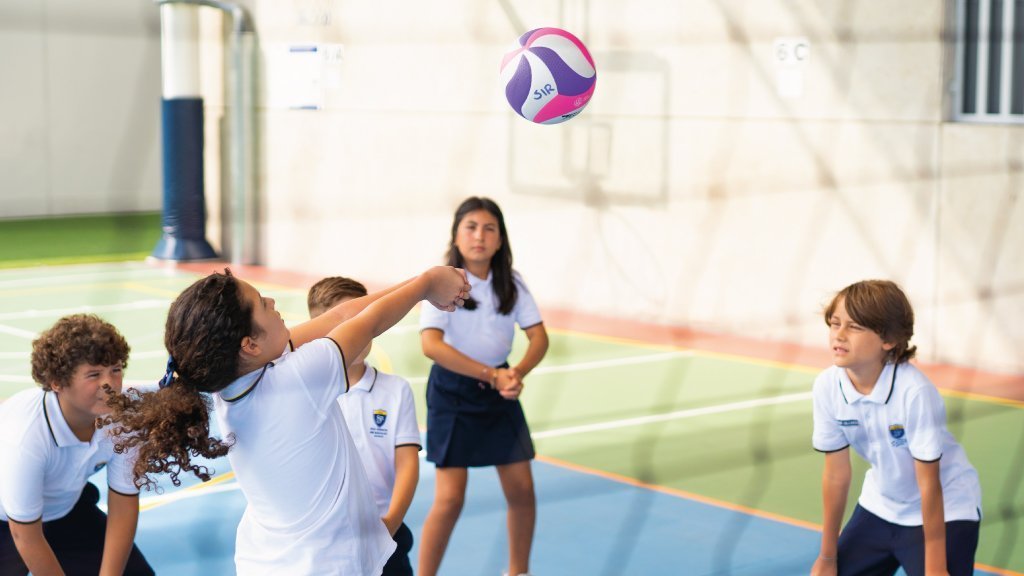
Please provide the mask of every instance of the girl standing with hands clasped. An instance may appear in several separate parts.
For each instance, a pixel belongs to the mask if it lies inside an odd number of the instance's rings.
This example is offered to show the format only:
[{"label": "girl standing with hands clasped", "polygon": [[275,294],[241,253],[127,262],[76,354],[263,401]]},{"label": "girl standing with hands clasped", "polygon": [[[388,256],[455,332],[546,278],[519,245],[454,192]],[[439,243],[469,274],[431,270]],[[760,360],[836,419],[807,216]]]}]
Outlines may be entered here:
[{"label": "girl standing with hands clasped", "polygon": [[[507,501],[510,558],[509,575],[527,574],[536,514],[536,505],[530,461],[535,453],[519,398],[527,374],[541,361],[548,347],[548,338],[535,302],[519,275],[512,269],[512,254],[502,212],[493,200],[472,196],[463,202],[455,213],[447,256],[448,265],[465,269],[474,295],[463,308],[446,316],[424,307],[421,314],[421,341],[424,354],[434,362],[427,384],[427,459],[437,465],[435,498],[423,527],[418,572],[423,576],[435,576],[463,505],[469,467],[495,466]],[[507,363],[517,323],[529,340],[528,350],[514,367]]]},{"label": "girl standing with hands clasped", "polygon": [[[396,546],[379,514],[369,484],[336,398],[350,389],[345,369],[373,339],[398,321],[420,300],[426,299],[442,310],[453,311],[469,293],[464,272],[439,266],[390,289],[339,304],[314,319],[287,329],[271,298],[262,296],[256,288],[226,272],[205,277],[183,291],[169,308],[164,341],[170,355],[167,372],[157,393],[116,395],[110,401],[115,432],[124,436],[117,449],[134,448],[140,453],[133,472],[136,486],[155,484],[149,475],[167,472],[176,486],[180,474],[188,471],[207,481],[211,472],[190,459],[195,456],[216,457],[226,453],[248,503],[237,530],[235,561],[238,574],[341,575],[379,575]],[[226,442],[210,437],[207,393],[213,396],[218,422]]]},{"label": "girl standing with hands clasped", "polygon": [[[935,386],[910,361],[917,349],[908,343],[913,334],[914,314],[908,299],[895,283],[868,279],[840,290],[824,312],[835,365],[818,375],[813,387],[813,448],[826,454],[822,482],[824,511],[821,553],[811,569],[814,576],[849,575],[892,575],[902,566],[908,575],[972,575],[979,534],[981,497],[978,477],[962,448],[945,427],[945,405]],[[856,508],[840,534],[840,526],[847,499],[851,475],[850,446],[870,464]]]}]

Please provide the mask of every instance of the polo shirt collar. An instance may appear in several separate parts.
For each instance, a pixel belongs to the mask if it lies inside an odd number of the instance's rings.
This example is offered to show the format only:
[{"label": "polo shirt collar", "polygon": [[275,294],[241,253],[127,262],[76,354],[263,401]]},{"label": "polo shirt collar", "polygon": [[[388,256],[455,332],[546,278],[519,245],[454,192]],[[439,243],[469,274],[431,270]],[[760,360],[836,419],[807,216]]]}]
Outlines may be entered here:
[{"label": "polo shirt collar", "polygon": [[485,285],[491,283],[493,276],[493,269],[488,271],[487,277],[482,279],[477,277],[467,270],[466,271],[466,275],[468,280],[471,287],[474,288],[480,285]]},{"label": "polo shirt collar", "polygon": [[360,379],[355,385],[351,387],[350,392],[352,391],[359,390],[368,393],[372,391],[377,375],[377,370],[372,366],[367,363],[364,363],[365,367],[364,373]]},{"label": "polo shirt collar", "polygon": [[44,416],[54,443],[61,448],[86,444],[77,438],[66,421],[59,404],[57,393],[50,391],[45,391],[43,401]]},{"label": "polo shirt collar", "polygon": [[877,404],[887,404],[892,395],[895,379],[897,365],[893,363],[887,363],[880,374],[871,393],[866,396],[857,391],[845,369],[839,369],[840,387],[844,398],[848,404],[852,404],[863,399],[863,400]]}]

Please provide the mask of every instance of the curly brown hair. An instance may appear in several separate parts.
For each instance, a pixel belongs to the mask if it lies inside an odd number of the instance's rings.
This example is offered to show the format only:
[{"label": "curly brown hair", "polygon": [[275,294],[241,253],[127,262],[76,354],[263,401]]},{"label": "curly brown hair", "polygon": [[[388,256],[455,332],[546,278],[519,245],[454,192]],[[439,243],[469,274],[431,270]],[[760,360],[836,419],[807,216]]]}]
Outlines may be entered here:
[{"label": "curly brown hair", "polygon": [[194,283],[179,295],[169,309],[165,330],[165,345],[173,361],[174,373],[170,383],[155,393],[141,394],[134,391],[115,395],[107,402],[113,411],[104,420],[104,424],[114,424],[115,450],[119,453],[134,449],[139,453],[133,471],[135,486],[151,488],[156,486],[152,474],[169,473],[172,484],[180,486],[179,474],[190,471],[205,482],[212,477],[209,468],[190,462],[193,456],[213,458],[225,455],[233,442],[230,437],[222,441],[210,436],[209,423],[210,401],[207,394],[222,390],[238,377],[240,341],[246,336],[255,336],[252,304],[244,301],[237,278],[226,268],[223,274],[215,273]]},{"label": "curly brown hair", "polygon": [[62,387],[68,386],[75,371],[80,365],[87,364],[102,366],[111,366],[121,363],[122,367],[126,367],[130,349],[126,340],[113,325],[92,314],[76,314],[62,317],[49,329],[40,334],[32,343],[31,364],[32,378],[42,389],[50,389],[51,385]]},{"label": "curly brown hair", "polygon": [[363,284],[353,279],[340,276],[322,278],[309,289],[307,297],[307,307],[311,317],[316,317],[337,304],[344,299],[352,299],[365,296],[369,293]]},{"label": "curly brown hair", "polygon": [[854,321],[876,333],[883,342],[893,344],[893,348],[888,351],[886,358],[887,362],[902,363],[908,361],[915,356],[917,348],[908,344],[914,333],[914,312],[909,300],[897,284],[887,280],[866,280],[849,285],[837,293],[824,311],[825,323],[829,324],[841,298],[844,302],[846,311]]}]

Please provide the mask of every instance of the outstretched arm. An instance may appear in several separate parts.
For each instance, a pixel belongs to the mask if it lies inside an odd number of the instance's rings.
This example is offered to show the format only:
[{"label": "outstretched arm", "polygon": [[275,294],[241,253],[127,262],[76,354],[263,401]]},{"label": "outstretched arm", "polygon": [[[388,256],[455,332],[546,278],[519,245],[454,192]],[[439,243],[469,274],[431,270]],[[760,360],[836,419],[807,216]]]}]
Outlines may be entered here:
[{"label": "outstretched arm", "polygon": [[451,311],[462,305],[470,290],[464,271],[450,267],[434,267],[414,279],[403,284],[372,302],[354,317],[334,327],[327,335],[337,342],[344,353],[345,359],[355,359],[358,352],[367,346],[371,340],[401,320],[417,302],[425,299],[440,309]]},{"label": "outstretched arm", "polygon": [[931,462],[926,462],[914,460],[916,478],[921,496],[924,540],[925,574],[929,576],[947,576],[946,545],[943,495],[940,477],[940,465],[938,460]]},{"label": "outstretched arm", "polygon": [[415,278],[405,281],[383,290],[358,298],[347,300],[333,307],[317,317],[292,327],[290,333],[292,344],[296,348],[312,340],[326,336],[330,331],[340,324],[355,316],[372,303],[412,282]]},{"label": "outstretched arm", "polygon": [[823,527],[820,553],[812,568],[811,574],[815,576],[831,576],[837,574],[837,547],[842,519],[845,512],[852,472],[848,447],[834,452],[826,453],[822,479],[823,515]]},{"label": "outstretched arm", "polygon": [[413,445],[396,446],[395,453],[395,481],[390,502],[389,508],[383,520],[391,535],[393,536],[402,523],[413,498],[419,478],[419,446]]},{"label": "outstretched arm", "polygon": [[9,523],[11,535],[17,549],[25,564],[33,575],[40,576],[63,576],[64,573],[52,549],[44,536],[41,520],[26,524],[10,521]]},{"label": "outstretched arm", "polygon": [[121,494],[113,490],[108,490],[108,518],[101,566],[100,571],[101,576],[120,576],[123,572],[132,548],[137,526],[139,511],[139,498],[137,494],[133,495]]}]

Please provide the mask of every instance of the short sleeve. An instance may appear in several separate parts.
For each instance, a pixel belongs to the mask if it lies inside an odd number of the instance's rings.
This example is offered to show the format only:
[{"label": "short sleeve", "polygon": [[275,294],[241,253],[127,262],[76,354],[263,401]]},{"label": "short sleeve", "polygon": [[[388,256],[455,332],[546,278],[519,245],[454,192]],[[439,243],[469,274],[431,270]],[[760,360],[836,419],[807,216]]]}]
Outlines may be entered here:
[{"label": "short sleeve", "polygon": [[422,450],[422,445],[416,415],[415,401],[410,386],[404,379],[400,379],[401,386],[399,411],[398,415],[397,430],[395,436],[395,440],[396,446],[407,445],[418,445]]},{"label": "short sleeve", "polygon": [[10,520],[21,523],[31,523],[41,519],[43,514],[43,486],[45,475],[46,457],[43,451],[6,442],[0,444],[0,502],[6,515]]},{"label": "short sleeve", "polygon": [[[108,487],[112,490],[123,495],[131,496],[139,494],[139,489],[134,485],[132,468],[138,456],[137,448],[134,448],[123,454],[113,453],[107,466],[107,479]],[[113,441],[113,438],[107,441]]]},{"label": "short sleeve", "polygon": [[287,359],[281,369],[294,371],[294,376],[303,383],[304,388],[310,396],[311,402],[316,406],[328,406],[348,390],[347,378],[343,353],[339,345],[333,339],[325,337],[314,340],[302,346],[297,350],[286,355]]},{"label": "short sleeve", "polygon": [[943,401],[937,389],[930,384],[921,387],[919,392],[909,399],[907,403],[907,416],[906,429],[909,451],[916,460],[930,462],[938,460],[942,455],[942,448],[945,429],[945,410]]},{"label": "short sleeve", "polygon": [[440,310],[425,301],[420,307],[420,330],[431,329],[437,329],[446,332],[451,313]]},{"label": "short sleeve", "polygon": [[514,310],[515,316],[515,320],[521,329],[529,328],[538,324],[542,323],[542,317],[534,299],[530,291],[516,272],[515,279],[518,289],[518,294]]},{"label": "short sleeve", "polygon": [[833,452],[846,448],[849,444],[836,419],[833,405],[835,392],[831,387],[839,385],[830,379],[827,372],[818,376],[813,386],[813,422],[812,445],[815,450],[822,452]]}]

